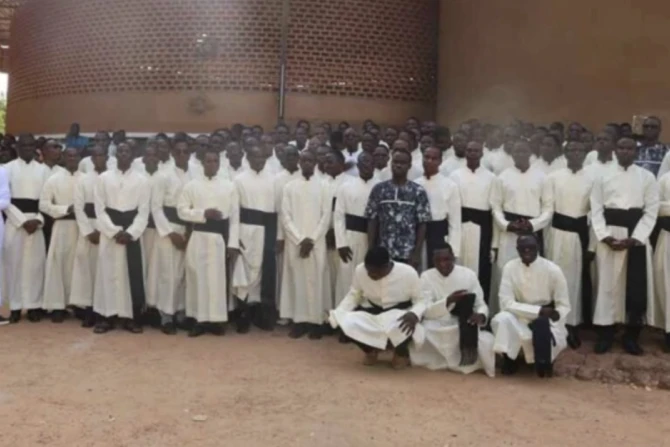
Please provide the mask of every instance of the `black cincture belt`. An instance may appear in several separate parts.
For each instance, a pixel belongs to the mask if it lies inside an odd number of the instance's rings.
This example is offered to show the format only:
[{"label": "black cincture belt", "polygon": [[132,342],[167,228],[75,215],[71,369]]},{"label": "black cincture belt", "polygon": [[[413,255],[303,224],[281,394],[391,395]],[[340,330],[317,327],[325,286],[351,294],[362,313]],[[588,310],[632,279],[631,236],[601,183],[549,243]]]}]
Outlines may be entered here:
[{"label": "black cincture belt", "polygon": [[491,274],[491,252],[493,229],[493,217],[490,210],[483,210],[466,207],[461,207],[461,219],[462,223],[472,222],[480,227],[479,259],[478,264],[478,277],[484,291],[484,298],[487,305],[489,301]]},{"label": "black cincture belt", "polygon": [[363,233],[367,233],[368,219],[363,217],[351,214],[345,214],[345,224],[346,230],[351,231]]},{"label": "black cincture belt", "polygon": [[254,209],[246,208],[240,208],[240,224],[260,226],[264,227],[263,257],[261,268],[261,299],[274,306],[275,305],[277,260],[276,253],[277,227],[277,213],[271,212],[266,212]]}]

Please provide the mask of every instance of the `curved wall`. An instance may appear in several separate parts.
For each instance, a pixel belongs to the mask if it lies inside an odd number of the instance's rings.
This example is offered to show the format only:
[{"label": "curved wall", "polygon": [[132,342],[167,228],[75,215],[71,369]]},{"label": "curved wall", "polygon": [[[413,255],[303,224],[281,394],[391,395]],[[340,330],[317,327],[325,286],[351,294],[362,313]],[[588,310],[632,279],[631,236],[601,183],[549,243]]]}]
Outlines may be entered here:
[{"label": "curved wall", "polygon": [[[281,30],[282,0],[28,0],[16,11],[10,47],[10,84],[8,110],[8,130],[14,132],[29,130],[40,133],[64,133],[72,121],[79,121],[86,132],[101,128],[135,131],[183,130],[200,132],[239,122],[273,125],[277,118]],[[369,117],[382,122],[402,122],[410,114],[426,117],[433,116],[436,88],[437,30],[438,0],[374,0],[345,0],[327,3],[311,0],[289,0],[290,12],[287,64],[286,120],[293,121],[303,117],[311,119],[361,121]]]},{"label": "curved wall", "polygon": [[509,1],[487,0],[441,0],[439,52],[439,72],[437,117],[439,121],[453,125],[472,117],[503,123],[514,117],[539,122],[579,120],[590,126],[600,126],[609,121],[630,121],[634,114],[656,114],[670,121],[670,82],[669,77],[670,3],[657,0],[620,1],[598,0],[587,2],[573,0],[553,1],[521,0]]}]

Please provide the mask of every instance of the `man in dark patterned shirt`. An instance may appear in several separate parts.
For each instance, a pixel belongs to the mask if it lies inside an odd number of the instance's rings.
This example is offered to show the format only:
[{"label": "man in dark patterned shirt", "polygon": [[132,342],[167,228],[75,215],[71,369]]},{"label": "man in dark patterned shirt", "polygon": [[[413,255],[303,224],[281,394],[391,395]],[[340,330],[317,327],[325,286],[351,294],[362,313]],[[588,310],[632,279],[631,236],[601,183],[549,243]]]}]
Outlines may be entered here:
[{"label": "man in dark patterned shirt", "polygon": [[664,158],[668,150],[667,146],[659,141],[661,130],[661,121],[658,117],[650,116],[643,121],[643,138],[638,144],[638,155],[635,164],[652,172],[655,176],[659,173],[659,169]]},{"label": "man in dark patterned shirt", "polygon": [[393,259],[400,262],[408,263],[418,269],[420,264],[420,255],[426,232],[426,222],[431,220],[431,211],[426,191],[419,185],[407,179],[407,174],[411,165],[412,157],[409,152],[398,150],[393,153],[391,167],[393,179],[377,184],[371,191],[364,217],[369,218],[368,229],[369,246],[380,245],[388,250]]}]

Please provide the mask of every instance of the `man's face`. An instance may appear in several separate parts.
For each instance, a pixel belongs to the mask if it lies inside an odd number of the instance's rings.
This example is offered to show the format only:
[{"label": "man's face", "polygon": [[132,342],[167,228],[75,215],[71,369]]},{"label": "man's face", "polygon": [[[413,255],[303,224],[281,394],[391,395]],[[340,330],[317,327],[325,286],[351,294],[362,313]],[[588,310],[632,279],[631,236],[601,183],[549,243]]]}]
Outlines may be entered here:
[{"label": "man's face", "polygon": [[370,279],[374,281],[378,281],[382,279],[389,274],[389,266],[375,267],[370,266],[366,265],[365,267],[368,275]]},{"label": "man's face", "polygon": [[292,172],[297,169],[300,157],[299,151],[294,147],[291,146],[286,148],[284,152],[284,156],[283,161],[284,167]]},{"label": "man's face", "polygon": [[160,161],[166,161],[169,159],[171,150],[170,142],[168,140],[164,139],[159,139],[157,142],[157,147],[158,151],[157,155]]},{"label": "man's face", "polygon": [[312,152],[308,151],[303,151],[300,155],[300,168],[304,176],[311,176],[314,172],[315,167],[316,163],[316,157]]},{"label": "man's face", "polygon": [[442,162],[442,155],[440,151],[436,148],[431,146],[423,152],[423,164],[424,172],[433,175],[439,171],[439,167]]},{"label": "man's face", "polygon": [[385,147],[377,147],[374,152],[374,164],[376,169],[383,169],[388,166],[389,158],[389,150]]},{"label": "man's face", "polygon": [[180,141],[174,145],[173,152],[172,150],[172,155],[174,159],[177,166],[183,166],[187,165],[190,155],[189,151],[188,142]]},{"label": "man's face", "polygon": [[219,152],[223,152],[225,148],[225,143],[224,138],[219,135],[213,135],[209,140],[209,145],[211,145],[211,147],[215,149]]},{"label": "man's face", "polygon": [[350,148],[354,148],[357,146],[358,142],[358,138],[356,132],[351,128],[350,128],[345,131],[344,136],[344,142],[346,147]]},{"label": "man's face", "polygon": [[357,166],[359,173],[360,177],[365,178],[369,178],[373,176],[374,172],[374,161],[373,156],[366,152],[359,155],[357,162]]},{"label": "man's face", "polygon": [[[117,147],[116,156],[119,165],[123,167],[128,167],[132,161],[133,157],[132,151],[130,147],[127,143],[122,143]],[[147,154],[152,146],[148,146],[146,150]],[[105,149],[105,153],[107,153],[107,146],[101,146]],[[155,151],[155,148],[152,149]]]},{"label": "man's face", "polygon": [[321,144],[325,144],[326,143],[328,139],[328,135],[323,127],[319,126],[315,130],[314,136],[319,139],[319,140]]},{"label": "man's face", "polygon": [[583,143],[575,141],[568,143],[565,149],[565,155],[568,165],[572,167],[582,167],[586,157],[587,152]]},{"label": "man's face", "polygon": [[267,158],[263,150],[260,147],[256,146],[250,149],[247,153],[247,158],[249,165],[251,169],[258,172],[262,170],[266,163]]},{"label": "man's face", "polygon": [[252,129],[252,134],[256,139],[260,139],[262,137],[263,133],[263,128],[258,126],[254,126]]},{"label": "man's face", "polygon": [[370,152],[374,151],[376,143],[375,139],[371,133],[367,132],[363,134],[361,142],[362,144],[362,149],[366,152]]},{"label": "man's face", "polygon": [[24,139],[20,138],[18,144],[18,152],[20,157],[24,160],[31,160],[35,157],[36,153],[36,143],[34,138],[26,138]]},{"label": "man's face", "polygon": [[336,155],[331,152],[326,156],[324,165],[324,169],[327,174],[333,177],[335,177],[341,174],[343,170],[342,165]]},{"label": "man's face", "polygon": [[243,151],[240,145],[236,143],[232,143],[227,146],[226,151],[226,155],[229,160],[233,165],[238,166],[241,162],[244,155]]},{"label": "man's face", "polygon": [[583,129],[581,125],[577,123],[571,123],[568,129],[568,139],[571,141],[579,141]]},{"label": "man's face", "polygon": [[420,148],[423,153],[426,149],[435,145],[435,142],[432,136],[426,134],[421,137],[420,144]]},{"label": "man's face", "polygon": [[505,129],[504,134],[504,142],[505,146],[509,147],[513,147],[515,143],[519,140],[519,134],[518,130],[514,127],[509,127]]},{"label": "man's face", "polygon": [[287,128],[283,126],[280,126],[276,128],[275,134],[275,138],[277,143],[282,143],[287,144],[289,141],[289,132]]},{"label": "man's face", "polygon": [[586,152],[588,153],[593,148],[594,142],[594,137],[592,133],[590,132],[582,132],[580,136],[580,142],[584,144]]},{"label": "man's face", "polygon": [[496,128],[496,129],[492,130],[487,139],[487,147],[490,149],[499,148],[503,141],[503,136],[501,130]]},{"label": "man's face", "polygon": [[295,132],[296,142],[302,145],[307,141],[307,134],[306,130],[302,127],[297,127]]},{"label": "man's face", "polygon": [[435,268],[439,271],[442,276],[446,277],[450,275],[454,269],[455,261],[453,254],[448,250],[438,250],[434,252],[434,262]]},{"label": "man's face", "polygon": [[205,136],[199,136],[196,140],[195,149],[196,157],[202,160],[203,159],[206,152],[209,147],[209,138]]},{"label": "man's face", "polygon": [[392,160],[392,164],[391,168],[394,176],[401,177],[406,177],[411,165],[411,157],[409,153],[402,151],[396,151],[393,155]]},{"label": "man's face", "polygon": [[517,241],[517,251],[521,260],[524,264],[529,265],[537,259],[538,255],[538,246],[534,236],[521,236]]},{"label": "man's face", "polygon": [[105,148],[108,148],[110,144],[110,139],[108,135],[103,132],[99,132],[95,134],[94,140],[95,144],[101,146]]},{"label": "man's face", "polygon": [[71,126],[70,130],[70,134],[75,135],[79,135],[80,131],[80,128],[78,124],[74,123]]},{"label": "man's face", "polygon": [[409,118],[406,122],[406,128],[409,129],[417,129],[419,128],[419,124],[417,120],[414,118]]},{"label": "man's face", "polygon": [[51,163],[58,163],[60,160],[62,155],[61,150],[62,152],[62,147],[53,142],[48,142],[50,143],[45,144],[42,150],[43,157],[44,161],[47,161]]},{"label": "man's face", "polygon": [[610,132],[604,131],[599,133],[596,139],[595,145],[595,149],[597,150],[599,154],[610,154],[615,148],[614,136]]},{"label": "man's face", "polygon": [[661,129],[661,123],[657,119],[651,118],[647,118],[643,123],[643,135],[646,140],[654,141],[658,139],[660,135]]},{"label": "man's face", "polygon": [[105,170],[106,168],[108,157],[107,151],[103,147],[97,146],[92,149],[91,159],[93,163],[94,167],[96,171],[101,172]]},{"label": "man's face", "polygon": [[78,150],[75,148],[67,148],[63,154],[65,167],[69,172],[76,172],[78,169],[80,158]]},{"label": "man's face", "polygon": [[483,155],[483,148],[481,144],[475,141],[473,141],[468,143],[466,148],[465,155],[467,161],[471,163],[479,163]]},{"label": "man's face", "polygon": [[387,128],[385,132],[385,140],[387,144],[392,145],[394,141],[398,139],[398,133],[396,129],[392,128]]},{"label": "man's face", "polygon": [[454,152],[460,157],[464,156],[468,141],[466,136],[461,133],[456,133],[453,138],[453,142]]},{"label": "man's face", "polygon": [[621,137],[631,138],[633,137],[633,133],[632,128],[629,124],[625,124],[620,126]]},{"label": "man's face", "polygon": [[328,156],[331,150],[329,147],[325,146],[319,146],[316,151],[316,156],[317,164],[321,170],[325,169],[325,165],[326,159]]},{"label": "man's face", "polygon": [[544,158],[551,159],[555,158],[558,154],[557,155],[558,150],[556,141],[555,141],[554,137],[550,136],[545,136],[542,141],[540,148],[540,153]]},{"label": "man's face", "polygon": [[[218,152],[209,151],[205,155],[203,165],[204,174],[209,178],[216,176],[219,170],[220,164],[220,156]],[[241,150],[239,146],[235,150],[241,153]],[[230,149],[227,154],[230,156]]]},{"label": "man's face", "polygon": [[636,158],[637,150],[635,141],[631,139],[624,138],[618,141],[616,152],[617,159],[620,165],[626,167],[632,165]]},{"label": "man's face", "polygon": [[263,149],[263,150],[265,157],[270,157],[273,155],[274,151],[274,142],[273,138],[269,135],[263,135],[260,140],[260,143]]},{"label": "man's face", "polygon": [[421,132],[423,135],[427,134],[431,134],[435,131],[437,126],[435,122],[428,120],[430,121],[425,121],[421,124],[420,128]]},{"label": "man's face", "polygon": [[529,165],[531,153],[530,148],[528,144],[524,142],[517,142],[514,146],[512,152],[512,157],[514,161],[515,166],[519,169],[526,169]]},{"label": "man's face", "polygon": [[[157,169],[159,161],[157,145],[151,145],[147,146],[143,160],[147,171],[151,172]],[[118,158],[118,151],[117,156]]]}]

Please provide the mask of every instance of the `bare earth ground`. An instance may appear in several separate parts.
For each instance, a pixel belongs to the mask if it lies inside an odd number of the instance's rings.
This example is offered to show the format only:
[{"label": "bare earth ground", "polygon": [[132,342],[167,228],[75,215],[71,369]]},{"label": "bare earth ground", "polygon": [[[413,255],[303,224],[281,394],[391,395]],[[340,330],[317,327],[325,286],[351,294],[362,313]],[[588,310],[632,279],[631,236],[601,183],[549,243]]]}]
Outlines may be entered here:
[{"label": "bare earth ground", "polygon": [[172,338],[150,329],[140,336],[118,331],[102,336],[80,328],[73,319],[60,326],[47,321],[35,325],[25,322],[0,328],[0,446],[115,446],[273,446],[345,447],[350,446],[584,446],[658,446],[670,444],[670,394],[663,391],[563,378],[541,381],[528,372],[514,378],[489,378],[479,374],[466,377],[452,373],[410,369],[396,373],[386,364],[371,368],[360,365],[360,352],[352,345],[339,345],[334,337],[320,341],[290,340],[283,329],[270,334],[256,331],[244,336],[230,333],[221,339],[209,335],[189,340],[184,333]]}]

